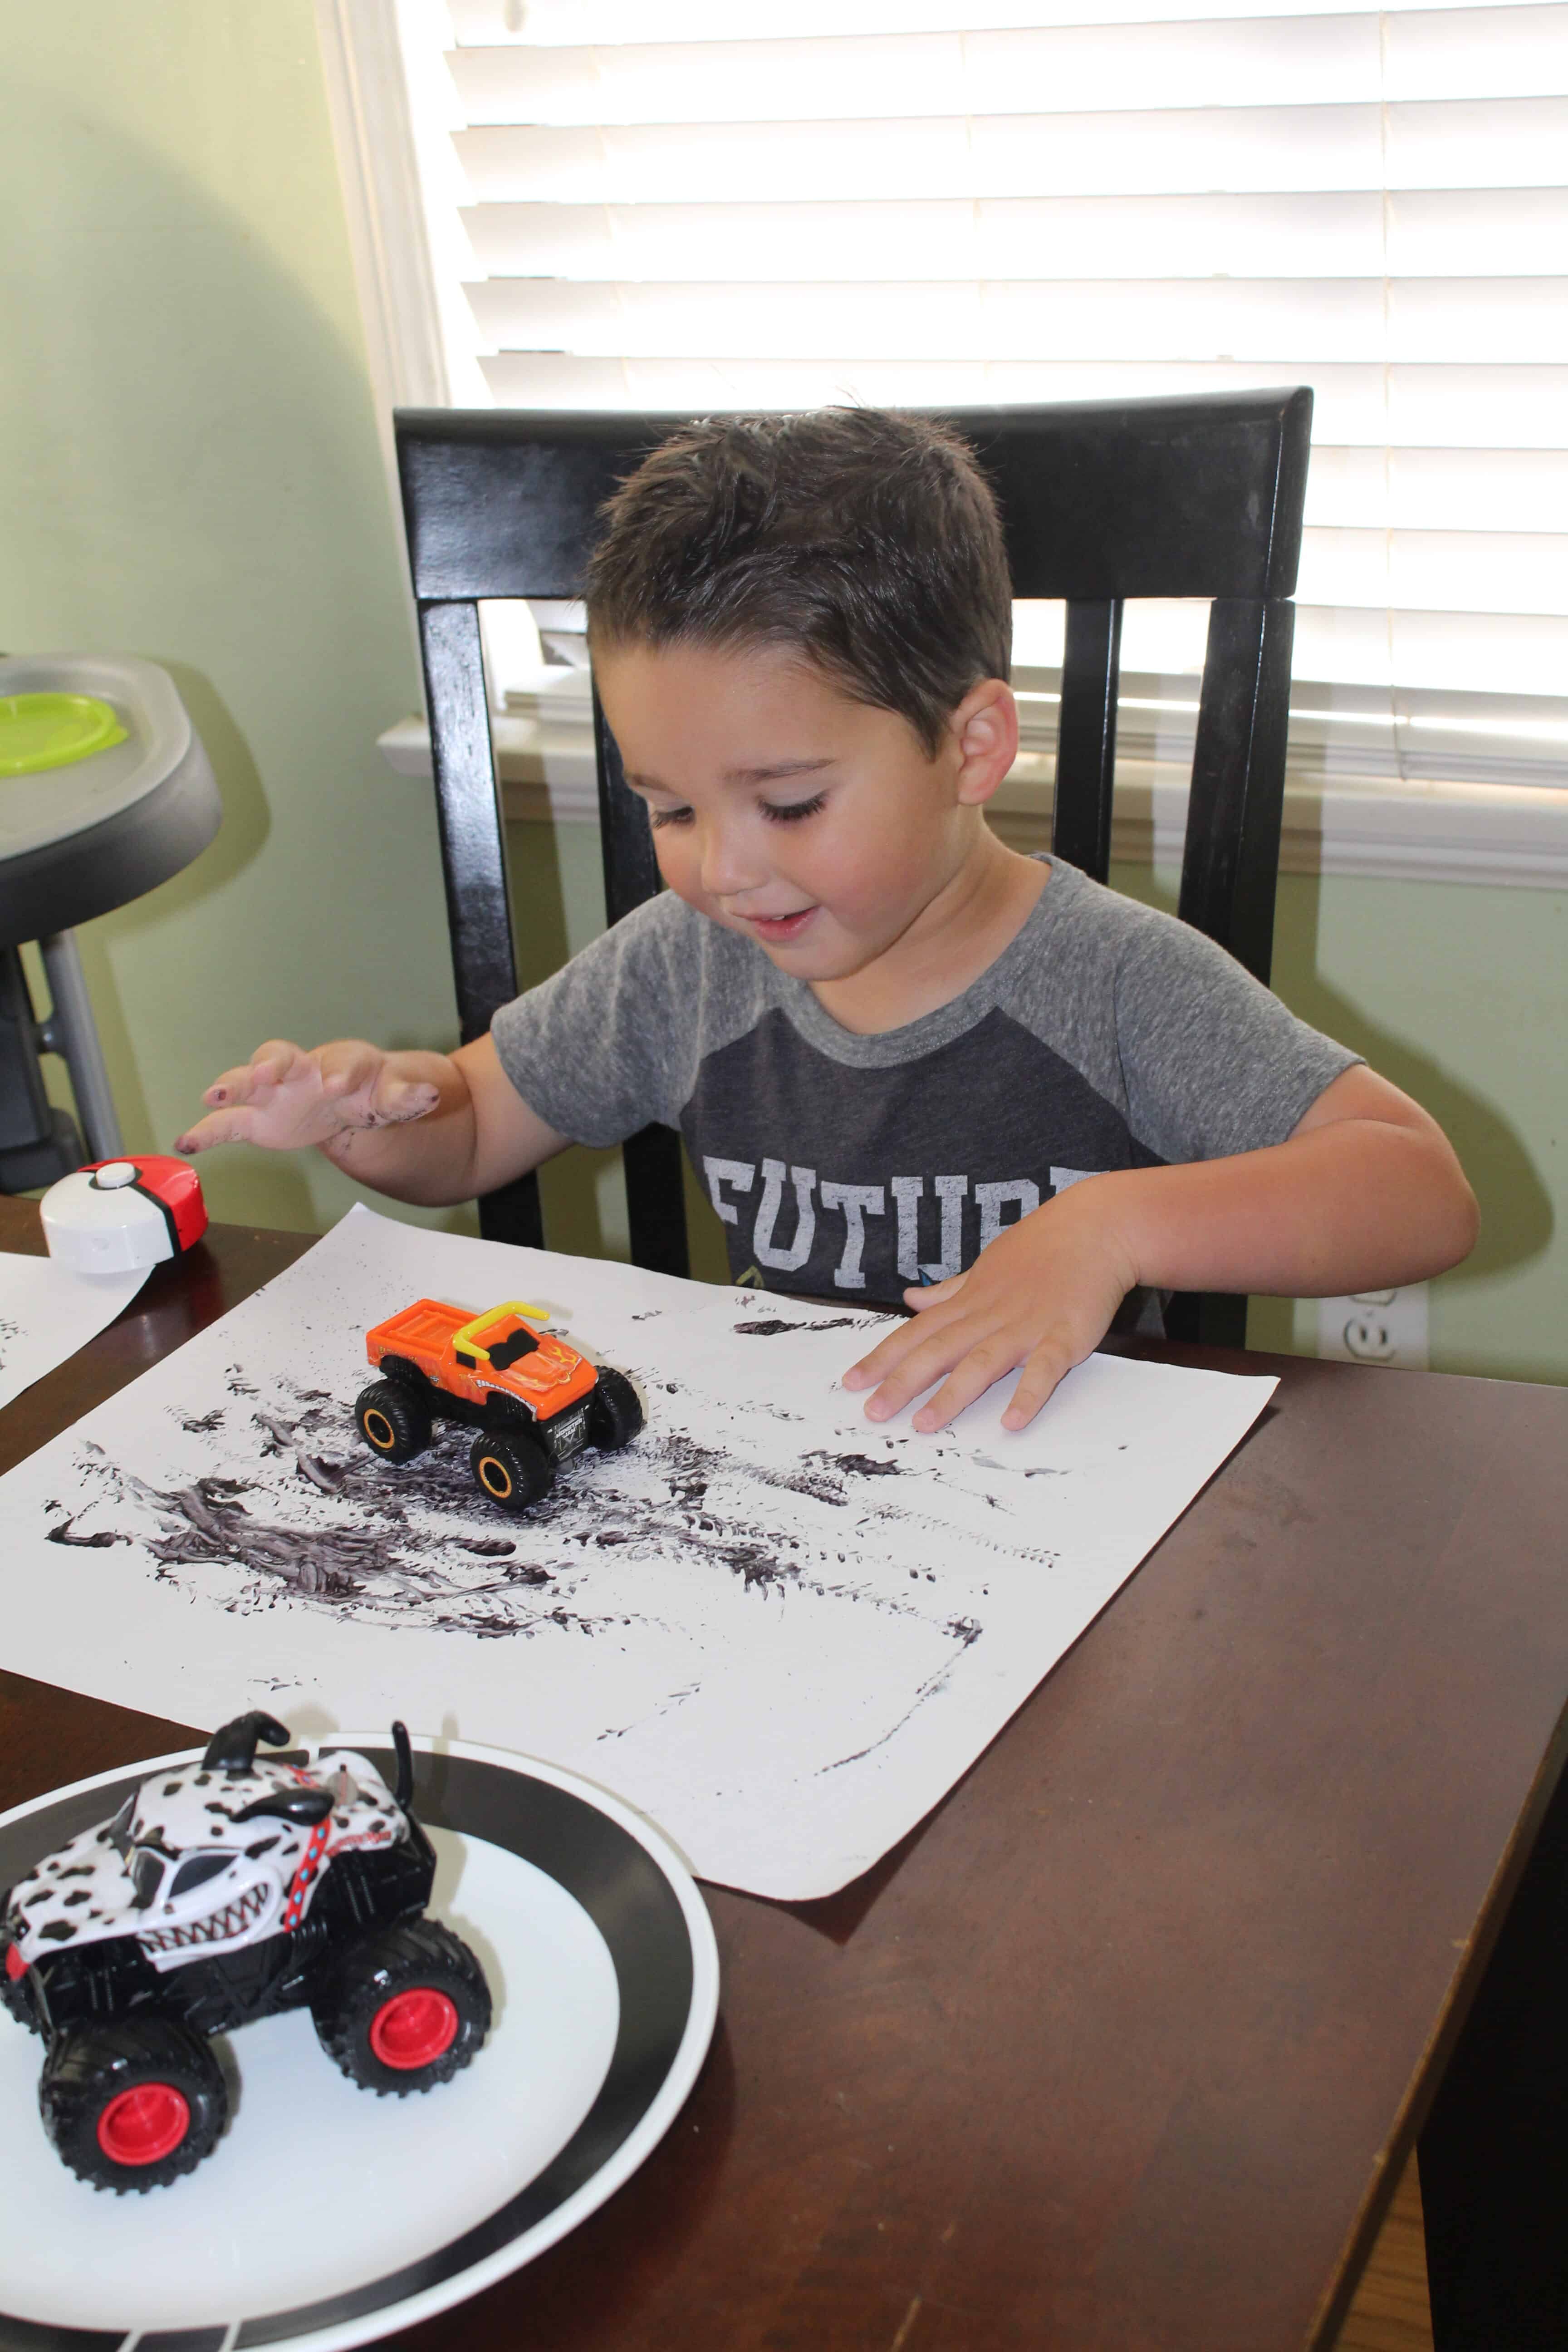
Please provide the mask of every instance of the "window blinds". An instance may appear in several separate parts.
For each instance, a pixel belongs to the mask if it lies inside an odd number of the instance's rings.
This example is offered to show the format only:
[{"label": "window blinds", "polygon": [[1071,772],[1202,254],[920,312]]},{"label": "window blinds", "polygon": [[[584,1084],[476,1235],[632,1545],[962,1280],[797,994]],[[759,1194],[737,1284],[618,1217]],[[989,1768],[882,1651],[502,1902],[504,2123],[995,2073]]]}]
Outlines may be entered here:
[{"label": "window blinds", "polygon": [[[1122,0],[793,0],[789,11],[704,0],[453,0],[405,18],[411,83],[439,75],[456,170],[447,193],[475,332],[463,363],[503,406],[701,409],[841,402],[943,405],[1310,383],[1318,401],[1296,647],[1297,676],[1363,689],[1465,690],[1515,701],[1568,691],[1568,5],[1336,9]],[[1199,666],[1203,615],[1176,606],[1129,614],[1128,667],[1154,674]],[[1051,621],[1024,619],[1022,657],[1049,663]]]}]

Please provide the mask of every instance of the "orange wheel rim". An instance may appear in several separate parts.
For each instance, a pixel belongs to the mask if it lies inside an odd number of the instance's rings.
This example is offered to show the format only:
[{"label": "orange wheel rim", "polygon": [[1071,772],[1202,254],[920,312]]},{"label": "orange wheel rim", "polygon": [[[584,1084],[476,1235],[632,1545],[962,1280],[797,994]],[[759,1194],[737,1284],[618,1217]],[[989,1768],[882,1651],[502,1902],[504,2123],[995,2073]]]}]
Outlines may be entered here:
[{"label": "orange wheel rim", "polygon": [[487,1491],[496,1498],[503,1500],[509,1497],[512,1491],[512,1482],[503,1465],[493,1457],[485,1457],[480,1465],[480,1479]]},{"label": "orange wheel rim", "polygon": [[383,1449],[390,1449],[396,1442],[396,1434],[387,1418],[376,1409],[366,1410],[363,1419],[364,1433],[374,1445]]}]

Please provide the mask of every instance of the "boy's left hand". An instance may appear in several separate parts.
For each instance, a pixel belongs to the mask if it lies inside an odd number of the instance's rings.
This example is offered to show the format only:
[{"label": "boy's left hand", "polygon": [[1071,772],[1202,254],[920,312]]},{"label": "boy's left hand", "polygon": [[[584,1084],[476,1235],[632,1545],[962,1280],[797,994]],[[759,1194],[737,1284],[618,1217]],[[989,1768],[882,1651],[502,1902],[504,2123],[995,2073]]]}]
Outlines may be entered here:
[{"label": "boy's left hand", "polygon": [[868,1419],[888,1420],[945,1373],[944,1384],[915,1414],[911,1426],[923,1433],[940,1430],[1005,1373],[1021,1365],[1024,1370],[1002,1419],[1005,1428],[1021,1429],[1033,1419],[1063,1377],[1098,1346],[1136,1276],[1131,1258],[1095,1194],[1097,1183],[1086,1180],[999,1234],[968,1272],[929,1288],[911,1288],[903,1294],[916,1318],[900,1327],[844,1376],[846,1389],[875,1389],[866,1407]]}]

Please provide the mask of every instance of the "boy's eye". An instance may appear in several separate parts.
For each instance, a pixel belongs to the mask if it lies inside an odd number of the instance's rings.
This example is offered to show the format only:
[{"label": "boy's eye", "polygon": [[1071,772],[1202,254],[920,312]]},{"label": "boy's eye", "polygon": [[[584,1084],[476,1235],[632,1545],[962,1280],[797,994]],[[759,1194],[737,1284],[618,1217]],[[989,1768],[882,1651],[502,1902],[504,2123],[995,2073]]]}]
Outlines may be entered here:
[{"label": "boy's eye", "polygon": [[820,793],[809,799],[793,803],[777,804],[765,803],[762,804],[765,817],[770,822],[779,824],[793,824],[807,819],[820,811],[825,804],[826,793]]},{"label": "boy's eye", "polygon": [[650,824],[654,829],[659,829],[668,825],[688,824],[690,820],[693,813],[689,807],[658,810],[649,807]]}]

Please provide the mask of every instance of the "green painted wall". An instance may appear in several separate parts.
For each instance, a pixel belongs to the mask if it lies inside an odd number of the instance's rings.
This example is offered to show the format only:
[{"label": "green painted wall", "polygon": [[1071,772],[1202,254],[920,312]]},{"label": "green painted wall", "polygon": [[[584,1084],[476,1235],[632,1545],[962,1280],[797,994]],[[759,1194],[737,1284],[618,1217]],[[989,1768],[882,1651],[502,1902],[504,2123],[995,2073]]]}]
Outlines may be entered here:
[{"label": "green painted wall", "polygon": [[[374,738],[418,702],[417,676],[379,452],[310,0],[0,0],[6,68],[6,135],[0,146],[0,646],[131,649],[169,667],[214,757],[226,809],[220,839],[184,877],[83,931],[84,954],[130,1144],[167,1145],[216,1071],[269,1033],[449,1045],[455,1023],[429,793],[384,769]],[[1287,877],[1281,885],[1277,983],[1298,1012],[1354,1045],[1436,1113],[1456,1139],[1482,1201],[1486,1234],[1474,1260],[1434,1291],[1434,1361],[1444,1368],[1568,1380],[1568,1243],[1554,1226],[1568,1187],[1563,1126],[1568,1094],[1568,897],[1546,892]],[[591,828],[512,827],[521,970],[540,978],[603,923]],[[202,1165],[216,1215],[309,1229],[329,1223],[354,1194],[324,1163],[232,1151]],[[544,1174],[547,1217],[558,1247],[624,1249],[624,1213],[614,1155],[571,1153]],[[1310,1314],[1265,1301],[1253,1310],[1259,1342],[1310,1345]],[[1169,879],[1131,866],[1112,878],[1139,896],[1163,898]],[[721,1270],[716,1224],[702,1212],[698,1268]]]},{"label": "green painted wall", "polygon": [[[450,1043],[454,1018],[435,828],[428,794],[389,773],[374,749],[377,731],[418,703],[417,671],[374,421],[310,0],[55,1],[47,9],[14,1],[0,10],[6,86],[0,177],[0,648],[126,649],[164,665],[175,678],[215,763],[226,813],[218,840],[181,878],[81,932],[84,958],[129,1145],[164,1148],[198,1108],[202,1086],[266,1035],[367,1034],[426,1045]],[[354,1195],[324,1162],[228,1151],[202,1163],[215,1215],[301,1228],[328,1223]]]},{"label": "green painted wall", "polygon": [[[1431,1287],[1430,1336],[1433,1369],[1568,1382],[1568,896],[1548,890],[1285,876],[1279,885],[1274,982],[1279,993],[1307,1021],[1344,1041],[1432,1112],[1454,1141],[1480,1202],[1484,1231],[1471,1260]],[[1270,1301],[1255,1303],[1248,1332],[1254,1344],[1315,1353],[1314,1310]],[[1172,879],[1131,866],[1112,873],[1117,887],[1161,904],[1173,904]]]}]

